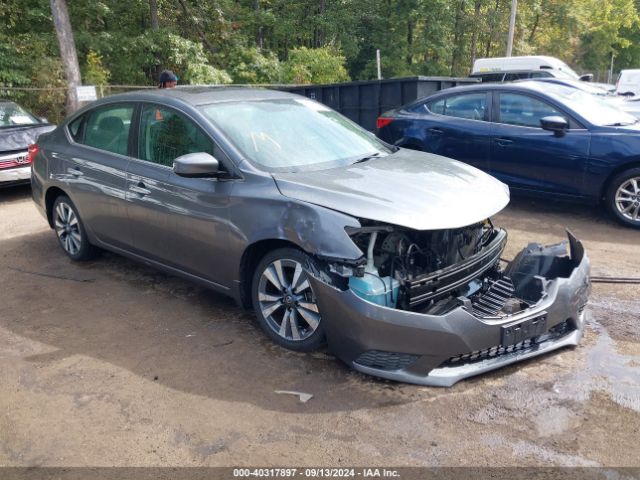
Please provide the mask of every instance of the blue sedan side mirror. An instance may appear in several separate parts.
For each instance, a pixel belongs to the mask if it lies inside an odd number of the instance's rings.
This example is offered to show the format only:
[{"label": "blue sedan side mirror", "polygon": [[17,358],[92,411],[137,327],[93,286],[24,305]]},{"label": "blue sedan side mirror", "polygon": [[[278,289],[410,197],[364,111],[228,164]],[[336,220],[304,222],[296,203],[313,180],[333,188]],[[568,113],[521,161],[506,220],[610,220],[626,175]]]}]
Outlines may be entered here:
[{"label": "blue sedan side mirror", "polygon": [[540,119],[541,128],[545,130],[552,131],[558,137],[564,136],[569,128],[568,122],[565,118],[558,116],[548,116]]}]

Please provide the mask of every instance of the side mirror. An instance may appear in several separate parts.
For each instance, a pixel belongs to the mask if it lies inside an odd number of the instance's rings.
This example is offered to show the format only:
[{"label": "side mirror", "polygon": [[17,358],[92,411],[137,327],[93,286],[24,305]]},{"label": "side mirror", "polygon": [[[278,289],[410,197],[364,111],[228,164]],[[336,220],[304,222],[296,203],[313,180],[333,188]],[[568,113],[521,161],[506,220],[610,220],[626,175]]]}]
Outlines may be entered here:
[{"label": "side mirror", "polygon": [[592,73],[588,73],[580,76],[579,79],[580,81],[591,82],[592,82],[594,76]]},{"label": "side mirror", "polygon": [[183,155],[175,159],[173,165],[173,170],[175,174],[183,177],[198,178],[215,177],[219,171],[219,163],[214,157],[207,153],[203,152],[197,152]]},{"label": "side mirror", "polygon": [[568,122],[565,118],[558,116],[548,116],[540,119],[541,128],[545,130],[552,131],[558,137],[564,136],[569,128]]},{"label": "side mirror", "polygon": [[43,123],[48,124],[49,122],[47,118],[45,117],[39,117],[40,122]]}]

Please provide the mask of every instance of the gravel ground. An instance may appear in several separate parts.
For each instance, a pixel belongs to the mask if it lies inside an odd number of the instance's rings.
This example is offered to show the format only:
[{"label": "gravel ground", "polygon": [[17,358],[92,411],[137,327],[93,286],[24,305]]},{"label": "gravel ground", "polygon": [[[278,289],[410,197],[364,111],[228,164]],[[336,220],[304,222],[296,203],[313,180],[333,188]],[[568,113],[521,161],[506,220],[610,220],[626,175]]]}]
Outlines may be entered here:
[{"label": "gravel ground", "polygon": [[[107,252],[91,263],[76,264],[67,259],[30,199],[29,188],[0,189],[0,466],[232,466],[251,465],[343,466],[347,465],[442,466],[488,465],[495,466],[640,466],[640,285],[594,285],[591,303],[593,315],[581,345],[462,382],[449,389],[426,388],[377,380],[352,371],[326,353],[298,354],[279,349],[264,337],[251,315],[239,309],[230,299]],[[530,241],[555,242],[564,238],[565,225],[584,241],[596,275],[640,276],[640,232],[617,226],[596,208],[516,200],[494,220],[509,230],[508,259]],[[296,397],[275,394],[274,390],[295,390],[314,394],[304,405]]]}]

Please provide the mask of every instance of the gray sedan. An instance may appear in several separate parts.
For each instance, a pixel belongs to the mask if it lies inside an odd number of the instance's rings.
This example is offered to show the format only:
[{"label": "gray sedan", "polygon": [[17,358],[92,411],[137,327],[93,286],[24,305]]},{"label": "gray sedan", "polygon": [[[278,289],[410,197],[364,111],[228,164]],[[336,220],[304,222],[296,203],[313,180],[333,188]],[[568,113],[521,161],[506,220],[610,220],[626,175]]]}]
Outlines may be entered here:
[{"label": "gray sedan", "polygon": [[554,246],[531,244],[508,265],[500,260],[508,235],[489,220],[509,202],[509,189],[496,179],[468,165],[442,157],[389,146],[329,108],[303,97],[274,91],[230,88],[189,88],[130,93],[106,98],[76,113],[53,132],[40,136],[32,170],[33,199],[55,232],[61,248],[74,260],[86,260],[102,247],[229,294],[245,307],[253,309],[264,332],[282,347],[307,352],[326,344],[336,356],[360,371],[391,379],[427,385],[449,386],[459,380],[568,345],[576,345],[582,336],[589,290],[589,262],[580,242],[569,233],[569,240]]}]

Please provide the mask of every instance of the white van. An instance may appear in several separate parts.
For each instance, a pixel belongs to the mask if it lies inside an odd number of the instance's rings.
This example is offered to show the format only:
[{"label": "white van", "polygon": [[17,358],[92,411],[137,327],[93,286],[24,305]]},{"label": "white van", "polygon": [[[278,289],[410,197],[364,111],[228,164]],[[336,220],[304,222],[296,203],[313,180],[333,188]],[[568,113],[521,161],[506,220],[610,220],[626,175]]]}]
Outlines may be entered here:
[{"label": "white van", "polygon": [[474,63],[470,77],[479,78],[484,82],[497,82],[510,81],[529,78],[548,78],[552,77],[559,78],[590,81],[593,75],[589,74],[580,76],[566,64],[557,58],[546,56],[516,56],[512,57],[483,58],[477,59]]},{"label": "white van", "polygon": [[618,80],[616,84],[616,93],[620,95],[627,95],[631,96],[640,95],[640,69],[628,69],[624,70],[621,70]]}]

